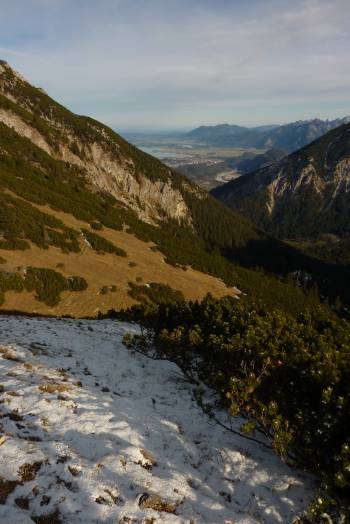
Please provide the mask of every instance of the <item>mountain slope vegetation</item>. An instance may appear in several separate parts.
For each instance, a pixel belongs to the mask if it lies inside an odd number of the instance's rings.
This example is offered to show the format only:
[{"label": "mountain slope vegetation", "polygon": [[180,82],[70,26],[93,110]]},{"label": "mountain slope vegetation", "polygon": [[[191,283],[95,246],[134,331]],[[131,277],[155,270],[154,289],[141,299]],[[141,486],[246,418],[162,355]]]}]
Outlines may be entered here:
[{"label": "mountain slope vegetation", "polygon": [[[343,276],[338,269],[301,254],[298,250],[266,235],[183,177],[152,157],[132,146],[107,127],[89,118],[75,115],[55,102],[41,90],[33,87],[5,63],[0,62],[0,178],[1,196],[4,204],[1,221],[1,257],[13,261],[4,267],[7,272],[19,266],[25,271],[26,251],[36,253],[33,259],[50,261],[48,268],[59,272],[54,263],[65,265],[79,257],[85,247],[95,248],[96,255],[125,270],[139,261],[128,258],[128,247],[119,243],[125,234],[143,243],[142,252],[150,248],[144,243],[153,243],[152,250],[158,250],[157,266],[162,277],[159,282],[176,287],[187,296],[198,298],[207,292],[208,274],[217,279],[209,286],[219,297],[227,291],[222,282],[281,307],[302,308],[314,300],[296,288],[280,281],[281,276],[300,269],[311,272],[327,292],[331,289],[334,296],[340,293],[334,279]],[[205,274],[203,282],[194,288],[190,283],[192,270]],[[94,283],[105,289],[119,284],[102,271],[108,282]],[[146,282],[158,282],[149,265],[148,276],[133,274],[134,279],[147,277]],[[173,280],[166,275],[169,263],[182,276]],[[95,312],[100,299],[96,288],[89,313]],[[124,299],[128,280],[122,277]],[[75,272],[66,276],[87,277]],[[58,253],[66,254],[64,261],[59,259]],[[251,268],[262,267],[268,274]],[[100,268],[101,258],[94,258]],[[65,313],[69,313],[69,299]],[[111,307],[114,300],[109,295]],[[115,305],[121,307],[121,299]]]}]

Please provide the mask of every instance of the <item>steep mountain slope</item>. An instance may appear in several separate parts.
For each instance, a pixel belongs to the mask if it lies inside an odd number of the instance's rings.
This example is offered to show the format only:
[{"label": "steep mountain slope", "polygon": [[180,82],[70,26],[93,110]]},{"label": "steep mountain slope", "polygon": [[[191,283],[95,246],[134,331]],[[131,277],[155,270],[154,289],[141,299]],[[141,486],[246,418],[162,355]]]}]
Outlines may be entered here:
[{"label": "steep mountain slope", "polygon": [[[301,308],[310,302],[297,289],[288,288],[278,280],[243,267],[262,267],[278,276],[301,269],[310,272],[329,289],[334,289],[334,279],[339,277],[338,268],[322,264],[291,247],[266,235],[186,179],[157,160],[132,146],[107,127],[89,118],[75,115],[55,102],[41,90],[33,87],[2,61],[0,67],[0,229],[0,254],[4,269],[0,273],[0,300],[3,308],[77,315],[96,314],[97,310],[118,309],[134,300],[172,295],[166,285],[182,291],[185,298],[197,298],[210,291],[219,296],[227,292],[237,293],[233,286],[285,308]],[[39,308],[34,306],[34,300],[41,303]],[[231,287],[229,291],[222,282]]]},{"label": "steep mountain slope", "polygon": [[172,182],[171,174],[165,166],[150,156],[144,155],[108,128],[89,118],[77,116],[55,102],[44,92],[31,86],[17,73],[10,68],[6,62],[0,62],[0,121],[15,130],[18,134],[27,138],[54,158],[71,164],[83,170],[90,183],[100,190],[108,191],[112,195],[136,210],[141,218],[151,222],[165,215],[170,218],[186,221],[190,220],[187,207],[179,190]]},{"label": "steep mountain slope", "polygon": [[[239,211],[258,225],[273,234],[282,238],[295,238],[318,239],[321,235],[329,233],[346,240],[350,233],[350,123],[331,131],[316,141],[279,162],[279,163],[244,176],[214,190],[213,194],[222,201]],[[335,241],[334,246],[339,250],[339,245]]]},{"label": "steep mountain slope", "polygon": [[188,133],[188,137],[205,143],[223,147],[251,147],[271,149],[272,148],[277,148],[285,150],[290,153],[310,143],[329,131],[343,124],[349,123],[350,117],[343,117],[345,118],[324,121],[319,119],[300,121],[278,126],[264,126],[257,128],[246,128],[234,125],[230,125],[226,124],[214,126],[202,126]]},{"label": "steep mountain slope", "polygon": [[286,151],[281,149],[272,148],[268,150],[264,153],[256,155],[252,155],[251,153],[244,153],[238,157],[227,160],[228,165],[233,168],[237,170],[240,174],[245,174],[270,165],[282,159],[286,155]]},{"label": "steep mountain slope", "polygon": [[[190,268],[185,271],[180,266],[176,267],[176,254],[171,255],[172,242],[160,228],[140,222],[134,213],[106,193],[91,192],[79,170],[53,159],[26,139],[22,138],[6,126],[0,123],[0,141],[2,150],[0,157],[0,303],[4,309],[56,314],[69,314],[77,316],[94,315],[99,311],[104,312],[112,308],[119,309],[135,302],[131,295],[130,281],[144,286],[154,282],[169,286],[182,292],[185,297],[194,299],[204,295],[209,291],[218,296],[234,293],[234,289],[226,286],[218,279]],[[67,282],[62,282],[62,277],[69,279],[75,275],[84,279],[82,289],[71,289]],[[28,268],[41,268],[41,274],[34,279],[29,277]],[[167,255],[161,253],[155,246],[156,240],[164,244]]]}]

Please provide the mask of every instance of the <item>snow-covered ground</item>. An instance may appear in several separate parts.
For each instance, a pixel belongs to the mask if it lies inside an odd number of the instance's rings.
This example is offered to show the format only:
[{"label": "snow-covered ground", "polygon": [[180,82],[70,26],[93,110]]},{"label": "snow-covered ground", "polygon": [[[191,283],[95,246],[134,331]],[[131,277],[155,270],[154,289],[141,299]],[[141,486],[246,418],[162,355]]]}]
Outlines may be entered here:
[{"label": "snow-covered ground", "polygon": [[304,510],[313,494],[314,486],[312,479],[292,470],[278,459],[272,451],[223,429],[203,414],[193,398],[193,388],[174,364],[163,361],[155,361],[126,349],[121,342],[125,332],[137,332],[137,326],[110,320],[82,321],[0,316],[0,473],[0,524],[57,523],[214,523],[291,523],[296,515]]}]

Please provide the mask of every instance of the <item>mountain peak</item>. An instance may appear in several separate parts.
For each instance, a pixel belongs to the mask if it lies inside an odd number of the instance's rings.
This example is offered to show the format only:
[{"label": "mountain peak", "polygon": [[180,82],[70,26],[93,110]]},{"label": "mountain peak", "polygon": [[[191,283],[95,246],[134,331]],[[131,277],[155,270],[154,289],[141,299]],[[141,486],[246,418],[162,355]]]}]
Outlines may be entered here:
[{"label": "mountain peak", "polygon": [[27,81],[19,72],[12,68],[8,62],[0,59],[0,82],[3,78],[4,73],[9,73],[14,77],[23,82],[27,82]]}]

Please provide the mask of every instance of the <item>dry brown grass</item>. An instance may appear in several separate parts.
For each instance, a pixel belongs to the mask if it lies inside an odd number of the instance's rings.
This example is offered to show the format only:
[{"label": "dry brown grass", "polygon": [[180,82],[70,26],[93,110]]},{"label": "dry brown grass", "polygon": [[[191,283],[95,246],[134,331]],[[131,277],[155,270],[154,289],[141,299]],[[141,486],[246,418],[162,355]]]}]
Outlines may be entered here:
[{"label": "dry brown grass", "polygon": [[81,470],[78,468],[74,466],[69,465],[68,468],[69,472],[73,475],[72,476],[76,477],[80,475],[81,474]]},{"label": "dry brown grass", "polygon": [[[154,244],[144,242],[125,232],[104,228],[99,234],[128,253],[126,258],[108,254],[100,255],[93,250],[81,239],[81,253],[63,254],[60,249],[53,247],[45,251],[32,244],[31,249],[24,251],[12,251],[0,250],[0,255],[6,257],[6,262],[1,268],[5,270],[13,271],[20,267],[32,266],[52,268],[67,276],[78,275],[86,279],[89,288],[82,292],[63,292],[60,304],[53,308],[37,301],[34,293],[22,292],[23,293],[7,292],[5,301],[1,309],[47,314],[64,315],[69,314],[75,317],[94,316],[100,311],[104,313],[110,309],[121,309],[136,303],[128,294],[128,282],[142,279],[142,283],[157,282],[166,284],[182,292],[187,299],[199,299],[209,292],[217,297],[236,294],[235,288],[227,288],[223,282],[211,276],[189,268],[185,271],[165,263],[163,254],[150,248]],[[37,208],[62,220],[66,225],[75,229],[86,228],[87,224],[66,213],[54,211],[47,206],[36,206]],[[104,287],[109,287],[117,285],[117,291],[101,295],[100,290]],[[136,261],[137,265],[132,264]]]},{"label": "dry brown grass", "polygon": [[143,457],[143,460],[138,461],[137,464],[150,471],[154,468],[153,467],[157,466],[157,462],[152,453],[147,450],[141,447],[140,452]]},{"label": "dry brown grass", "polygon": [[157,495],[149,495],[146,493],[140,496],[139,507],[143,509],[152,509],[160,512],[175,513],[179,503],[171,503],[166,501]]},{"label": "dry brown grass", "polygon": [[22,360],[15,355],[10,349],[6,348],[0,347],[0,353],[2,357],[3,358],[11,361],[18,362],[22,362]]},{"label": "dry brown grass", "polygon": [[29,482],[35,479],[37,473],[40,469],[43,463],[42,461],[38,461],[32,464],[28,463],[22,464],[19,469],[18,472],[20,476],[22,482]]},{"label": "dry brown grass", "polygon": [[69,386],[61,384],[54,382],[46,384],[44,384],[38,386],[39,390],[44,393],[54,393],[58,392],[60,393],[68,391],[71,389]]}]

